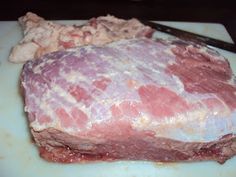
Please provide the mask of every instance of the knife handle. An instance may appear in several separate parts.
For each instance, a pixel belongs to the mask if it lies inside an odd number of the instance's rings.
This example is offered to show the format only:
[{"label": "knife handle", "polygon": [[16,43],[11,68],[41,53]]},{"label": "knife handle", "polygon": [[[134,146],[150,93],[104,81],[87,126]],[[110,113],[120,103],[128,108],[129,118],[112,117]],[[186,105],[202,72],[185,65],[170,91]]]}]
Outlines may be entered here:
[{"label": "knife handle", "polygon": [[194,42],[202,45],[203,44],[219,48],[230,51],[236,53],[236,48],[235,44],[234,44],[219,40],[208,37],[193,33],[178,29],[164,25],[156,23],[149,21],[145,21],[141,20],[142,23],[155,29],[158,31],[166,33],[177,37],[181,39]]}]

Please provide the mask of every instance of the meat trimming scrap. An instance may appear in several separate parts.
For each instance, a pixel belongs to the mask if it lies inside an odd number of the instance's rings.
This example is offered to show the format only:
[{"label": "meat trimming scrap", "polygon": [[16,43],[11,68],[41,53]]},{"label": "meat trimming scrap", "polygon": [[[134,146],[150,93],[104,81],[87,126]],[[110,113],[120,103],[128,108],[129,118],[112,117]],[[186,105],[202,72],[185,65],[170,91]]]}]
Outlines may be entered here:
[{"label": "meat trimming scrap", "polygon": [[134,18],[128,20],[120,19],[110,15],[104,16],[100,16],[96,18],[91,19],[79,26],[78,23],[71,25],[67,25],[61,24],[57,22],[48,21],[41,17],[31,12],[29,12],[23,16],[18,19],[19,23],[23,31],[23,38],[13,47],[9,56],[9,61],[15,63],[20,63],[37,58],[45,54],[56,51],[74,47],[92,44],[95,45],[101,45],[122,39],[127,39],[143,37],[151,37],[154,31],[154,30],[149,27],[144,25]]},{"label": "meat trimming scrap", "polygon": [[25,110],[28,116],[31,133],[39,149],[41,157],[49,161],[66,163],[103,160],[107,161],[120,160],[142,160],[166,162],[214,160],[222,163],[236,154],[236,88],[235,79],[228,61],[218,53],[205,47],[180,41],[157,40],[142,38],[122,40],[101,46],[90,45],[58,51],[47,54],[35,60],[25,62],[21,76],[21,82],[25,103]]}]

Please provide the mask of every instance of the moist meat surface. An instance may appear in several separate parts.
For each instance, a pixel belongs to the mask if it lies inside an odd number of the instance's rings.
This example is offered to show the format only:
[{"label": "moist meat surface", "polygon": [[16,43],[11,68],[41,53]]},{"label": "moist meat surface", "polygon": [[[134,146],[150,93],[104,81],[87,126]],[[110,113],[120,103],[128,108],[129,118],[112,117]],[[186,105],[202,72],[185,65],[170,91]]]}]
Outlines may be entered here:
[{"label": "moist meat surface", "polygon": [[21,77],[21,81],[25,97],[25,110],[28,115],[32,134],[40,150],[42,157],[50,161],[65,162],[78,162],[86,160],[116,160],[120,159],[166,161],[181,161],[214,160],[222,162],[236,154],[236,142],[235,138],[236,128],[236,94],[235,78],[227,60],[215,52],[203,47],[182,42],[156,41],[149,39],[130,39],[111,43],[103,46],[88,46],[50,53],[36,60],[28,61],[24,66]]}]

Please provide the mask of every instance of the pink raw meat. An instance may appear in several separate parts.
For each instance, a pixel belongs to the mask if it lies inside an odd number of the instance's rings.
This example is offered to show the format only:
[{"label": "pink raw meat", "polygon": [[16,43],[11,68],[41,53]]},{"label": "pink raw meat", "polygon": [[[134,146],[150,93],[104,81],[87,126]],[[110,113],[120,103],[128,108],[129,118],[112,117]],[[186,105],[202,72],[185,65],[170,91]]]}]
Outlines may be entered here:
[{"label": "pink raw meat", "polygon": [[123,40],[100,47],[96,46],[88,46],[50,53],[36,60],[28,61],[24,66],[21,77],[21,82],[25,98],[25,110],[28,114],[31,132],[40,150],[40,155],[47,160],[57,162],[75,162],[99,160],[146,160],[166,162],[172,161],[186,161],[215,160],[222,163],[236,154],[236,89],[235,78],[227,60],[215,52],[203,47],[179,41],[156,41],[149,39],[134,39],[130,40]]}]

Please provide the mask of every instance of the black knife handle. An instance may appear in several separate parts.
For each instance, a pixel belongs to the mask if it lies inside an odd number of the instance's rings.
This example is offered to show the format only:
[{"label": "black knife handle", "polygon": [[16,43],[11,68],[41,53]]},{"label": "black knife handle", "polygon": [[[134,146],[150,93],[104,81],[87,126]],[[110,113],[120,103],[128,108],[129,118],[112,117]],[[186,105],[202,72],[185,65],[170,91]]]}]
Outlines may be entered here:
[{"label": "black knife handle", "polygon": [[164,25],[156,23],[149,21],[142,21],[141,19],[141,22],[145,25],[149,26],[158,31],[160,31],[177,37],[184,40],[191,41],[196,43],[203,44],[219,48],[230,51],[236,53],[236,48],[235,44],[230,43],[215,39],[197,34],[189,32],[171,27]]}]

